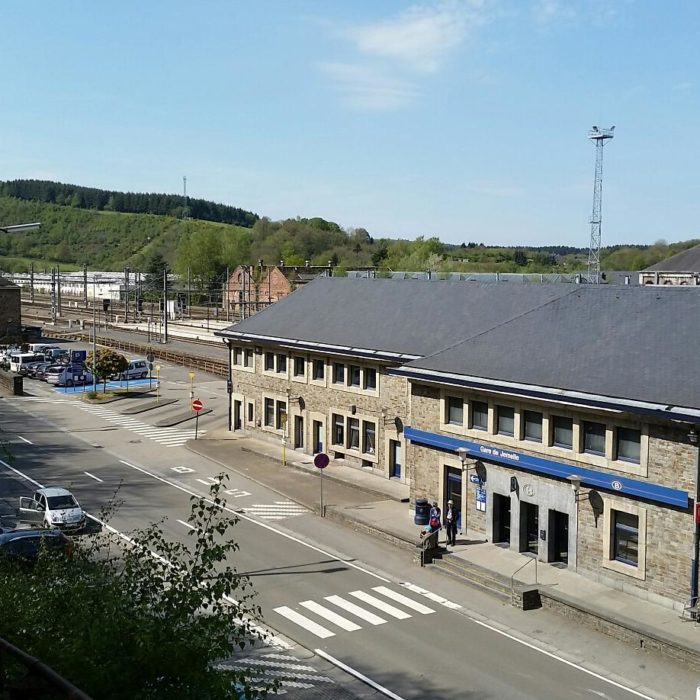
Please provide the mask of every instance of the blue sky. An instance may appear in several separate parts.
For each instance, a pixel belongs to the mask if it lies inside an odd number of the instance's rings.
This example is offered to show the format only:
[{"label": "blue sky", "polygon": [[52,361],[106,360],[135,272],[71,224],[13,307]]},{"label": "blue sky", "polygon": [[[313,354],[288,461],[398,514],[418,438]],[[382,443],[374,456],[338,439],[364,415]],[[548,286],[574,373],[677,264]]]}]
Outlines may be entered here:
[{"label": "blue sky", "polygon": [[616,126],[615,138],[605,146],[602,245],[684,240],[700,236],[700,99],[700,3],[689,0],[440,0],[411,3],[392,0],[203,0],[197,3],[166,0],[104,2],[40,0],[5,0],[0,7],[2,82],[0,93],[0,179],[43,178],[117,190],[181,193],[184,174],[190,195],[232,204],[274,218],[322,216],[347,228],[364,227],[375,237],[435,236],[452,243],[588,246],[595,150],[586,135],[592,125]]}]

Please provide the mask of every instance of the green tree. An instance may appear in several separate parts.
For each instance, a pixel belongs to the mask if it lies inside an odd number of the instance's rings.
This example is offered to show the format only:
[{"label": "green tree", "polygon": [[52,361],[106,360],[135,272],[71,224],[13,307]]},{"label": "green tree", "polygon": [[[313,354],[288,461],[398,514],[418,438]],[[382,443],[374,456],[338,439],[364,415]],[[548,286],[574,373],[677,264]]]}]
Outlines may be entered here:
[{"label": "green tree", "polygon": [[94,375],[103,382],[103,393],[106,393],[106,382],[113,376],[125,371],[128,366],[128,360],[122,355],[109,348],[97,349],[96,356],[96,360],[92,350],[87,354],[86,365],[90,368]]},{"label": "green tree", "polygon": [[230,532],[239,519],[225,508],[223,493],[227,476],[221,474],[211,487],[209,497],[191,497],[189,542],[173,542],[156,523],[130,534],[129,544],[107,531],[81,537],[72,558],[58,557],[44,551],[39,565],[29,571],[0,565],[0,582],[5,610],[0,618],[0,635],[30,654],[37,657],[93,697],[108,700],[215,700],[234,697],[264,698],[268,689],[255,689],[249,671],[219,665],[259,637],[251,620],[260,616],[248,576],[238,574],[230,560],[239,547]]}]

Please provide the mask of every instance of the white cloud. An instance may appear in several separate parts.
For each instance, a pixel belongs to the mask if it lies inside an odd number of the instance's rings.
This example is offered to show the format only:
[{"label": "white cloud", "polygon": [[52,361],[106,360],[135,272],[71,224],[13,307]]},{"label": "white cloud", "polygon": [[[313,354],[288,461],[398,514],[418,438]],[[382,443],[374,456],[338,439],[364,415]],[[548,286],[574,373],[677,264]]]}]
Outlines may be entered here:
[{"label": "white cloud", "polygon": [[354,25],[340,30],[339,36],[350,43],[354,54],[340,61],[330,61],[321,64],[321,68],[332,80],[344,103],[358,109],[395,109],[410,103],[420,95],[420,81],[439,70],[444,64],[449,54],[465,41],[471,30],[484,22],[492,0],[439,0],[435,2],[413,5],[399,15],[373,23]]},{"label": "white cloud", "polygon": [[452,1],[432,6],[412,6],[397,17],[372,24],[346,29],[346,35],[362,54],[398,61],[410,69],[423,73],[435,72],[440,66],[446,55],[466,38],[469,28],[483,22],[484,2]]},{"label": "white cloud", "polygon": [[349,106],[361,109],[384,110],[397,108],[409,103],[417,97],[419,92],[413,83],[393,75],[384,73],[369,65],[341,63],[326,63],[321,66],[325,73],[332,79],[335,89],[339,91],[343,102]]}]

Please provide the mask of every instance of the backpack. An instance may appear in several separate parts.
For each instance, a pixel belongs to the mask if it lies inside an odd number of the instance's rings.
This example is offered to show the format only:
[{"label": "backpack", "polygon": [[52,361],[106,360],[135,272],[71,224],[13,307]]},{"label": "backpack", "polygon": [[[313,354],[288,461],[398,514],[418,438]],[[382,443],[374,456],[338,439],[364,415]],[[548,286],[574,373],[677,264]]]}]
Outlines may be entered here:
[{"label": "backpack", "polygon": [[429,523],[429,524],[432,529],[436,529],[440,527],[440,521],[439,517],[435,516],[430,518]]}]

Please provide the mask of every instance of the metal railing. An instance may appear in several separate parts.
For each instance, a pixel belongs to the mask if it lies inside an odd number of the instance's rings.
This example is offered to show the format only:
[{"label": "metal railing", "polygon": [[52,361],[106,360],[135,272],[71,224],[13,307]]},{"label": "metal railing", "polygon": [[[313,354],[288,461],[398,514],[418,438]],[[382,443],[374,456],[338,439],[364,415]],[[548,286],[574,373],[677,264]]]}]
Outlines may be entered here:
[{"label": "metal railing", "polygon": [[[89,696],[57,673],[50,667],[34,657],[28,654],[4,639],[0,637],[0,693],[8,693],[7,698],[39,699],[45,697],[47,688],[53,691],[52,697],[61,697],[73,700],[93,700]],[[9,683],[6,675],[7,657],[11,657],[14,661],[25,669],[24,676]]]},{"label": "metal railing", "polygon": [[537,557],[530,558],[524,563],[514,571],[511,577],[511,597],[513,597],[515,593],[515,578],[518,573],[534,561],[535,579],[535,585],[539,584],[538,583]]}]

